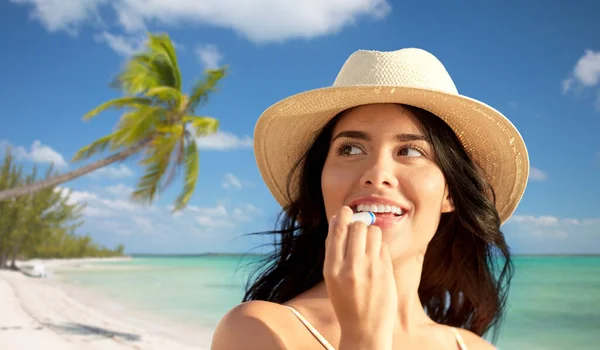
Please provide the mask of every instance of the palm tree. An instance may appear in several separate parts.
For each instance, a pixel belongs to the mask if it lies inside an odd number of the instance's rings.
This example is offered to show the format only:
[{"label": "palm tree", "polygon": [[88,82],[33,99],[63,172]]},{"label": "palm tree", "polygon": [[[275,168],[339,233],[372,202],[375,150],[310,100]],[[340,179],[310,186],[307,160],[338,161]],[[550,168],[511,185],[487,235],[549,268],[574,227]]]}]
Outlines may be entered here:
[{"label": "palm tree", "polygon": [[105,158],[96,161],[69,172],[25,186],[0,191],[0,201],[32,193],[41,189],[69,181],[136,154],[142,154],[141,165],[145,166],[144,174],[140,178],[131,199],[140,203],[151,203],[157,194],[164,190],[172,181],[177,171],[183,168],[184,174],[184,186],[173,206],[175,211],[184,208],[188,202],[195,188],[199,166],[199,157],[195,137],[204,136],[217,132],[219,124],[218,119],[195,115],[195,110],[207,102],[209,92],[215,91],[218,81],[225,76],[226,67],[206,71],[204,78],[196,83],[189,95],[182,92],[182,80],[174,47],[168,35],[164,34],[148,34],[145,50],[129,59],[127,63],[111,85],[122,90],[124,97],[114,99],[102,104],[84,115],[83,119],[88,120],[106,110],[112,108],[125,110],[113,132],[78,150],[72,161],[81,161],[108,149],[113,153]]}]

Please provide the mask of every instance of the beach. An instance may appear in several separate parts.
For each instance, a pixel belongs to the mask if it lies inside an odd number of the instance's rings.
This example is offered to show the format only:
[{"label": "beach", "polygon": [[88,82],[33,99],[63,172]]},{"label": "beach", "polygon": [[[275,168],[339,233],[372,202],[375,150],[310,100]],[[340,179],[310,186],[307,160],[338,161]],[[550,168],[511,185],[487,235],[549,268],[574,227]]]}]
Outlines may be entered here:
[{"label": "beach", "polygon": [[[209,349],[213,331],[223,314],[242,300],[248,275],[252,268],[251,263],[258,261],[260,257],[236,255],[215,256],[207,255],[175,255],[171,256],[136,256],[132,259],[87,259],[43,261],[49,273],[48,278],[33,278],[16,271],[0,271],[0,349],[152,349]],[[600,283],[600,256],[520,256],[515,258],[516,272],[509,296],[506,318],[496,345],[499,350],[588,350],[600,342],[600,295],[597,290]]]},{"label": "beach", "polygon": [[[163,323],[150,316],[128,310],[110,309],[106,300],[90,291],[63,283],[54,277],[46,278],[34,278],[17,271],[0,270],[0,349],[7,350],[17,349],[21,350],[34,349],[56,350],[77,349],[98,349],[109,350],[116,349],[210,349],[210,332],[191,328],[187,329],[173,322]],[[97,262],[96,258],[67,260],[45,261],[44,264],[49,271],[60,274],[62,269],[76,269],[85,264]]]}]

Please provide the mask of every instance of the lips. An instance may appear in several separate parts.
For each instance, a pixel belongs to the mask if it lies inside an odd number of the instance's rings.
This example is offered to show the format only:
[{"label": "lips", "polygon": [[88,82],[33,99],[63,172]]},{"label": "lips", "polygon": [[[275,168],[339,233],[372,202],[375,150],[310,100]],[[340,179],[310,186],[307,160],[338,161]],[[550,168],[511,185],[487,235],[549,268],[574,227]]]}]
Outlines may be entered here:
[{"label": "lips", "polygon": [[392,227],[396,225],[401,221],[404,219],[405,215],[396,215],[389,213],[377,213],[375,214],[376,218],[374,225],[378,226],[382,229],[384,229]]},{"label": "lips", "polygon": [[382,229],[391,227],[399,223],[406,215],[408,211],[408,206],[398,202],[382,197],[369,196],[367,197],[363,197],[353,200],[349,205],[354,212],[370,211],[375,214],[376,218],[374,225],[378,226]]}]

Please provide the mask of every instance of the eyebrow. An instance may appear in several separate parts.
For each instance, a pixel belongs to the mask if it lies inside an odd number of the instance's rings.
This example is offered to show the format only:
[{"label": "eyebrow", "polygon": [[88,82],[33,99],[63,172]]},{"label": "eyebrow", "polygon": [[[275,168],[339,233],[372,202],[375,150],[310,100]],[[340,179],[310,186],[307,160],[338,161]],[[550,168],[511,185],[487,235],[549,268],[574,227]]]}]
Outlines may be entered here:
[{"label": "eyebrow", "polygon": [[[347,130],[339,133],[331,140],[333,141],[339,138],[345,137],[346,138],[358,139],[367,141],[371,141],[371,137],[366,133],[361,131],[351,130]],[[431,142],[427,136],[420,134],[410,134],[404,133],[395,135],[395,139],[399,142],[421,141],[425,141],[431,144]]]}]

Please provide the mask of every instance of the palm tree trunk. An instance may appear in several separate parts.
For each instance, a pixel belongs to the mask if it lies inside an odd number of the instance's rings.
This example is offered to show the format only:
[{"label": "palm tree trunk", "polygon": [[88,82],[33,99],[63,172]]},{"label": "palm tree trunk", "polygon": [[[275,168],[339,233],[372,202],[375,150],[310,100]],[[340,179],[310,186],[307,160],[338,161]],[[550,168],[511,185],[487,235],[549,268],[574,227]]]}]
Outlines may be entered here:
[{"label": "palm tree trunk", "polygon": [[111,164],[115,162],[123,160],[147,146],[147,144],[152,140],[148,139],[136,145],[85,166],[63,174],[25,186],[0,191],[0,201],[1,201],[33,193],[44,188],[57,185],[77,178],[92,172],[98,169]]},{"label": "palm tree trunk", "polygon": [[11,263],[9,269],[14,270],[18,270],[17,266],[16,265],[16,259],[19,251],[22,244],[22,240],[18,245],[13,248],[12,255]]},{"label": "palm tree trunk", "polygon": [[0,250],[0,269],[5,269],[7,268],[6,264],[8,259],[8,253],[6,252],[1,252]]}]

